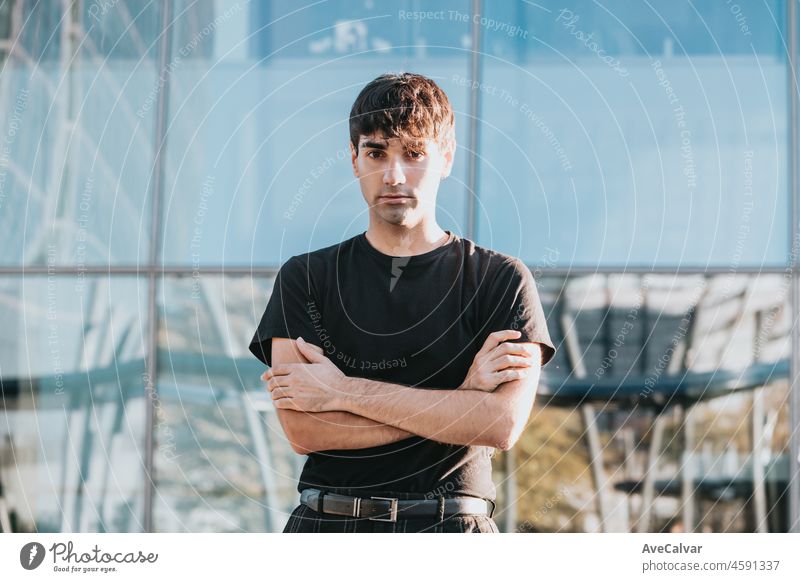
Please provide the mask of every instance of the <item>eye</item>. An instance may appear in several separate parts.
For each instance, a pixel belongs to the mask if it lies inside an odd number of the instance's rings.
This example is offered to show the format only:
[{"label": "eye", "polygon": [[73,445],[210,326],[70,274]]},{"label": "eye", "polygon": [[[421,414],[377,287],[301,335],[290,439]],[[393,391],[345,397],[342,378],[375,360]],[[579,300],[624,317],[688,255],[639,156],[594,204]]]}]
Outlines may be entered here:
[{"label": "eye", "polygon": [[378,156],[382,155],[382,152],[378,150],[371,150],[366,153],[366,156],[369,158],[375,159],[375,157],[371,154],[377,154]]},{"label": "eye", "polygon": [[408,154],[414,159],[420,159],[424,157],[424,153],[416,151],[409,151]]}]

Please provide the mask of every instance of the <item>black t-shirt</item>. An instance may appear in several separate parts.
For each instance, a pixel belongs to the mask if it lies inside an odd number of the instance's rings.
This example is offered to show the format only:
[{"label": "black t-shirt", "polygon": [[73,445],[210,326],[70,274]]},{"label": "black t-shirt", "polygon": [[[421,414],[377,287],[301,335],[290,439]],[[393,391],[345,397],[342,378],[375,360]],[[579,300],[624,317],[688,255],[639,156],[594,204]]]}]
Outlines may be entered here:
[{"label": "black t-shirt", "polygon": [[[279,270],[270,299],[249,348],[263,362],[271,366],[271,337],[303,339],[320,347],[345,375],[427,389],[455,389],[462,383],[475,356],[490,333],[505,329],[519,329],[522,337],[513,341],[542,343],[543,366],[555,355],[532,272],[519,259],[477,246],[473,241],[451,234],[449,243],[425,253],[408,257],[393,257],[376,250],[363,233],[335,245],[290,258]],[[375,495],[385,491],[474,496],[495,500],[490,461],[494,448],[447,444],[417,436],[367,449],[318,451],[308,455],[297,490],[313,487],[350,494]]]}]

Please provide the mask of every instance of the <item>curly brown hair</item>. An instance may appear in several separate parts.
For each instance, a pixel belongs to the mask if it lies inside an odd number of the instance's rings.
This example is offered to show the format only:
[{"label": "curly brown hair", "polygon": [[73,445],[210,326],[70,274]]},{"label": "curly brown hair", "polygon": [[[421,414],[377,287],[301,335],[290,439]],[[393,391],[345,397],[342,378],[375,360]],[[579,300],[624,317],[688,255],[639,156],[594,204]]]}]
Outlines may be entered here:
[{"label": "curly brown hair", "polygon": [[431,138],[435,140],[442,150],[455,146],[455,118],[449,99],[442,89],[432,80],[422,75],[407,72],[382,74],[366,85],[359,94],[351,109],[349,121],[350,140],[358,154],[359,137],[363,135],[380,134],[387,138],[399,137],[402,141],[412,142],[422,139]]}]

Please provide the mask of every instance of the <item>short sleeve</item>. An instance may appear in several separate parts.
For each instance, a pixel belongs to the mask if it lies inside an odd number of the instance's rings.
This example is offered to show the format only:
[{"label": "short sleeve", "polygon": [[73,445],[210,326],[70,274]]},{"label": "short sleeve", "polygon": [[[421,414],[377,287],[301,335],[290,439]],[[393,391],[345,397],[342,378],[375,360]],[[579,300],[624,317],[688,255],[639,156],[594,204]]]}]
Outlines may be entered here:
[{"label": "short sleeve", "polygon": [[277,274],[269,301],[249,346],[249,350],[261,361],[271,367],[271,351],[272,337],[296,339],[300,336],[309,343],[320,345],[316,331],[321,327],[321,316],[320,307],[315,297],[311,277],[308,276],[307,262],[300,257],[294,256],[283,265]]},{"label": "short sleeve", "polygon": [[540,343],[542,347],[542,367],[553,358],[556,350],[548,331],[544,312],[533,275],[528,267],[518,259],[510,257],[497,269],[489,272],[482,282],[483,289],[479,289],[479,306],[480,318],[478,336],[478,347],[482,346],[488,336],[493,332],[508,329],[520,330],[521,336],[514,342],[523,342]]}]

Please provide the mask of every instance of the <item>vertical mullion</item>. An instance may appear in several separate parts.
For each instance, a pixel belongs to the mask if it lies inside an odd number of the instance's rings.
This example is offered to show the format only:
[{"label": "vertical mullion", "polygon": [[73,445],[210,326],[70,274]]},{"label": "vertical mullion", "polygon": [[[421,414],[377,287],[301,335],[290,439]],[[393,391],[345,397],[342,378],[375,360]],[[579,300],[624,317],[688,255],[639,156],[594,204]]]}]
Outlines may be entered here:
[{"label": "vertical mullion", "polygon": [[146,357],[146,369],[145,390],[146,394],[145,459],[144,532],[153,532],[153,500],[154,492],[153,465],[154,457],[153,453],[155,417],[155,399],[158,398],[156,378],[157,370],[157,333],[158,321],[156,301],[156,291],[158,283],[157,266],[161,236],[161,197],[164,180],[164,157],[166,142],[167,121],[166,117],[169,100],[169,84],[171,73],[170,61],[172,32],[171,11],[172,2],[164,2],[162,6],[161,35],[159,49],[159,66],[157,74],[163,76],[163,85],[157,96],[157,101],[154,140],[154,153],[152,179],[151,237],[149,259],[147,267],[148,275],[148,345]]},{"label": "vertical mullion", "polygon": [[472,88],[470,96],[470,117],[469,121],[467,195],[466,238],[475,241],[477,236],[476,213],[476,198],[478,194],[478,179],[477,156],[479,137],[479,130],[478,117],[480,110],[480,97],[481,69],[480,62],[481,38],[480,21],[473,16],[481,13],[482,0],[472,0],[472,35],[471,70]]},{"label": "vertical mullion", "polygon": [[797,267],[798,237],[798,161],[798,111],[797,56],[798,49],[796,0],[788,0],[787,5],[787,21],[789,44],[788,57],[789,123],[789,185],[791,226],[790,255],[791,296],[790,303],[792,316],[789,393],[789,402],[790,436],[788,465],[789,469],[789,532],[800,533],[800,475],[797,468],[800,460],[800,393],[797,381],[800,370],[800,327],[796,318],[800,304],[800,284]]}]

